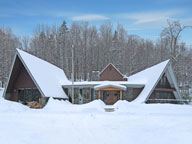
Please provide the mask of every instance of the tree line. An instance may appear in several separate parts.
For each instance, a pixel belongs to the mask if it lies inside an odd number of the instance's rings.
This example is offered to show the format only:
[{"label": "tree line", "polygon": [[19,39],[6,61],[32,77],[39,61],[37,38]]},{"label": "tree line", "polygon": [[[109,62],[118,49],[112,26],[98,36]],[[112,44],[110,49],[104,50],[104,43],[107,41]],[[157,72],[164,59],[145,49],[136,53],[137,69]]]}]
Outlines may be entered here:
[{"label": "tree line", "polygon": [[183,42],[180,42],[180,34],[184,29],[191,28],[190,26],[182,26],[179,21],[172,21],[168,20],[168,25],[162,31],[156,41],[152,41],[148,39],[145,39],[137,35],[131,35],[120,23],[115,27],[109,22],[102,24],[98,27],[94,25],[89,25],[88,22],[80,22],[82,23],[74,22],[68,27],[65,21],[59,26],[54,25],[50,26],[44,25],[38,25],[32,35],[19,38],[14,34],[10,28],[0,28],[0,80],[4,86],[7,81],[12,61],[16,48],[20,48],[59,67],[65,71],[65,73],[69,79],[71,78],[72,64],[72,45],[74,50],[74,77],[76,81],[81,80],[97,80],[98,72],[102,70],[108,63],[112,63],[124,74],[128,76],[167,59],[171,59],[178,82],[182,92],[187,93],[192,86],[192,48],[188,46]]}]

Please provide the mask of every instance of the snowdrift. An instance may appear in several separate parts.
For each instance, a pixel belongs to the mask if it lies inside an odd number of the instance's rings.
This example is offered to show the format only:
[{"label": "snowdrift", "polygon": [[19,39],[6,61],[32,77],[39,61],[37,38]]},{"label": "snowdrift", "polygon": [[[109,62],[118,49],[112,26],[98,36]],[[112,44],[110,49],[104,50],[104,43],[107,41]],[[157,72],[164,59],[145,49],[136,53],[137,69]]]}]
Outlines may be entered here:
[{"label": "snowdrift", "polygon": [[22,112],[28,110],[30,110],[30,108],[21,104],[20,103],[6,100],[2,97],[3,93],[3,89],[0,89],[0,112]]},{"label": "snowdrift", "polygon": [[45,107],[43,109],[44,111],[57,113],[60,112],[70,113],[73,112],[93,112],[104,111],[104,107],[105,105],[103,101],[99,100],[95,100],[89,103],[80,105],[75,104],[71,104],[69,101],[59,100],[51,98],[49,98],[49,100]]}]

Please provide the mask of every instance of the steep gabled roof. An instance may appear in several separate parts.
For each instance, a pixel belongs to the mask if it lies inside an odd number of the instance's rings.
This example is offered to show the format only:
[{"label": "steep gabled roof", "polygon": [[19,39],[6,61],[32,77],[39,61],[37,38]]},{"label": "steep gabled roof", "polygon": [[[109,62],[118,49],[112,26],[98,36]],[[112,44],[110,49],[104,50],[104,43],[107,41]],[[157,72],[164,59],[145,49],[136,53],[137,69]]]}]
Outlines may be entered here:
[{"label": "steep gabled roof", "polygon": [[146,84],[145,85],[145,86],[141,93],[139,95],[133,102],[137,102],[141,103],[146,102],[156,86],[163,75],[164,73],[168,76],[169,82],[173,85],[176,90],[176,92],[174,92],[176,99],[181,99],[181,98],[178,87],[175,76],[172,69],[170,62],[170,60],[166,60],[166,61],[160,63],[144,70],[133,75],[129,77],[128,77],[130,81],[141,81]]},{"label": "steep gabled roof", "polygon": [[[63,70],[43,60],[32,55],[21,50],[17,49],[15,58],[15,60],[17,55],[32,79],[39,90],[42,96],[47,97],[53,97],[64,98],[68,98],[66,94],[64,92],[61,85],[70,83],[65,74]],[[12,69],[9,76],[9,80],[12,72]]]}]

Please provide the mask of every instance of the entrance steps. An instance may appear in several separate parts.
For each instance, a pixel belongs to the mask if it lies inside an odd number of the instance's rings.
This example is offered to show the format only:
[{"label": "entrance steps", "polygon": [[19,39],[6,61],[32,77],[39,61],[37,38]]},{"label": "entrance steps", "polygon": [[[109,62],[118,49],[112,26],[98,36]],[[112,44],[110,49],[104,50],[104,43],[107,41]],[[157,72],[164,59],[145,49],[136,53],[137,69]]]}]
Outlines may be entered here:
[{"label": "entrance steps", "polygon": [[115,110],[116,109],[112,106],[107,106],[105,107],[104,108],[105,112],[114,112]]}]

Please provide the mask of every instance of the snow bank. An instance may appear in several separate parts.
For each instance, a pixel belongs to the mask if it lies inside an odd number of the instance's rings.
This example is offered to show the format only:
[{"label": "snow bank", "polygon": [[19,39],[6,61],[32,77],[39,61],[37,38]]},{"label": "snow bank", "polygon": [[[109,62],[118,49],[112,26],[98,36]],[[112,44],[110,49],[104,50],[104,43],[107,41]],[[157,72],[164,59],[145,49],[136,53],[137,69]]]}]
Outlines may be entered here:
[{"label": "snow bank", "polygon": [[49,100],[45,107],[44,106],[43,111],[50,112],[59,113],[59,112],[63,113],[84,112],[93,112],[104,111],[104,107],[105,105],[103,101],[99,100],[95,100],[89,103],[80,105],[74,104],[72,104],[68,101],[58,100],[51,98],[49,98]]},{"label": "snow bank", "polygon": [[66,111],[67,106],[70,105],[71,107],[72,104],[66,101],[62,100],[52,99],[54,98],[50,97],[47,103],[43,109],[44,111],[51,112],[59,112]]},{"label": "snow bank", "polygon": [[5,113],[10,112],[23,112],[29,110],[30,110],[30,108],[17,102],[7,100],[3,98],[3,94],[4,90],[3,88],[0,88],[0,113],[4,113],[5,111]]},{"label": "snow bank", "polygon": [[113,105],[115,109],[116,112],[116,110],[119,111],[119,110],[123,112],[126,112],[128,109],[129,102],[125,100],[119,100]]},{"label": "snow bank", "polygon": [[16,102],[6,100],[2,98],[0,100],[0,112],[22,112],[28,110],[30,110],[30,108],[26,106]]},{"label": "snow bank", "polygon": [[30,110],[30,108],[28,108],[28,107],[16,102],[6,100],[2,97],[3,93],[3,91],[4,90],[0,89],[0,113],[4,113],[5,111],[5,113],[10,112],[22,112],[28,110]]},{"label": "snow bank", "polygon": [[99,111],[104,112],[104,107],[106,106],[104,102],[101,100],[95,100],[86,104],[81,105],[82,111],[86,112],[90,112]]},{"label": "snow bank", "polygon": [[150,115],[158,115],[156,116],[163,115],[175,115],[179,114],[186,115],[186,116],[191,114],[192,112],[188,109],[191,109],[192,110],[192,106],[191,105],[187,105],[171,104],[143,104],[133,103],[123,100],[124,101],[120,100],[113,105],[114,109],[115,107],[115,112],[118,113],[123,113],[129,115],[135,114]]},{"label": "snow bank", "polygon": [[1,88],[0,86],[0,100],[3,96],[4,88]]}]

